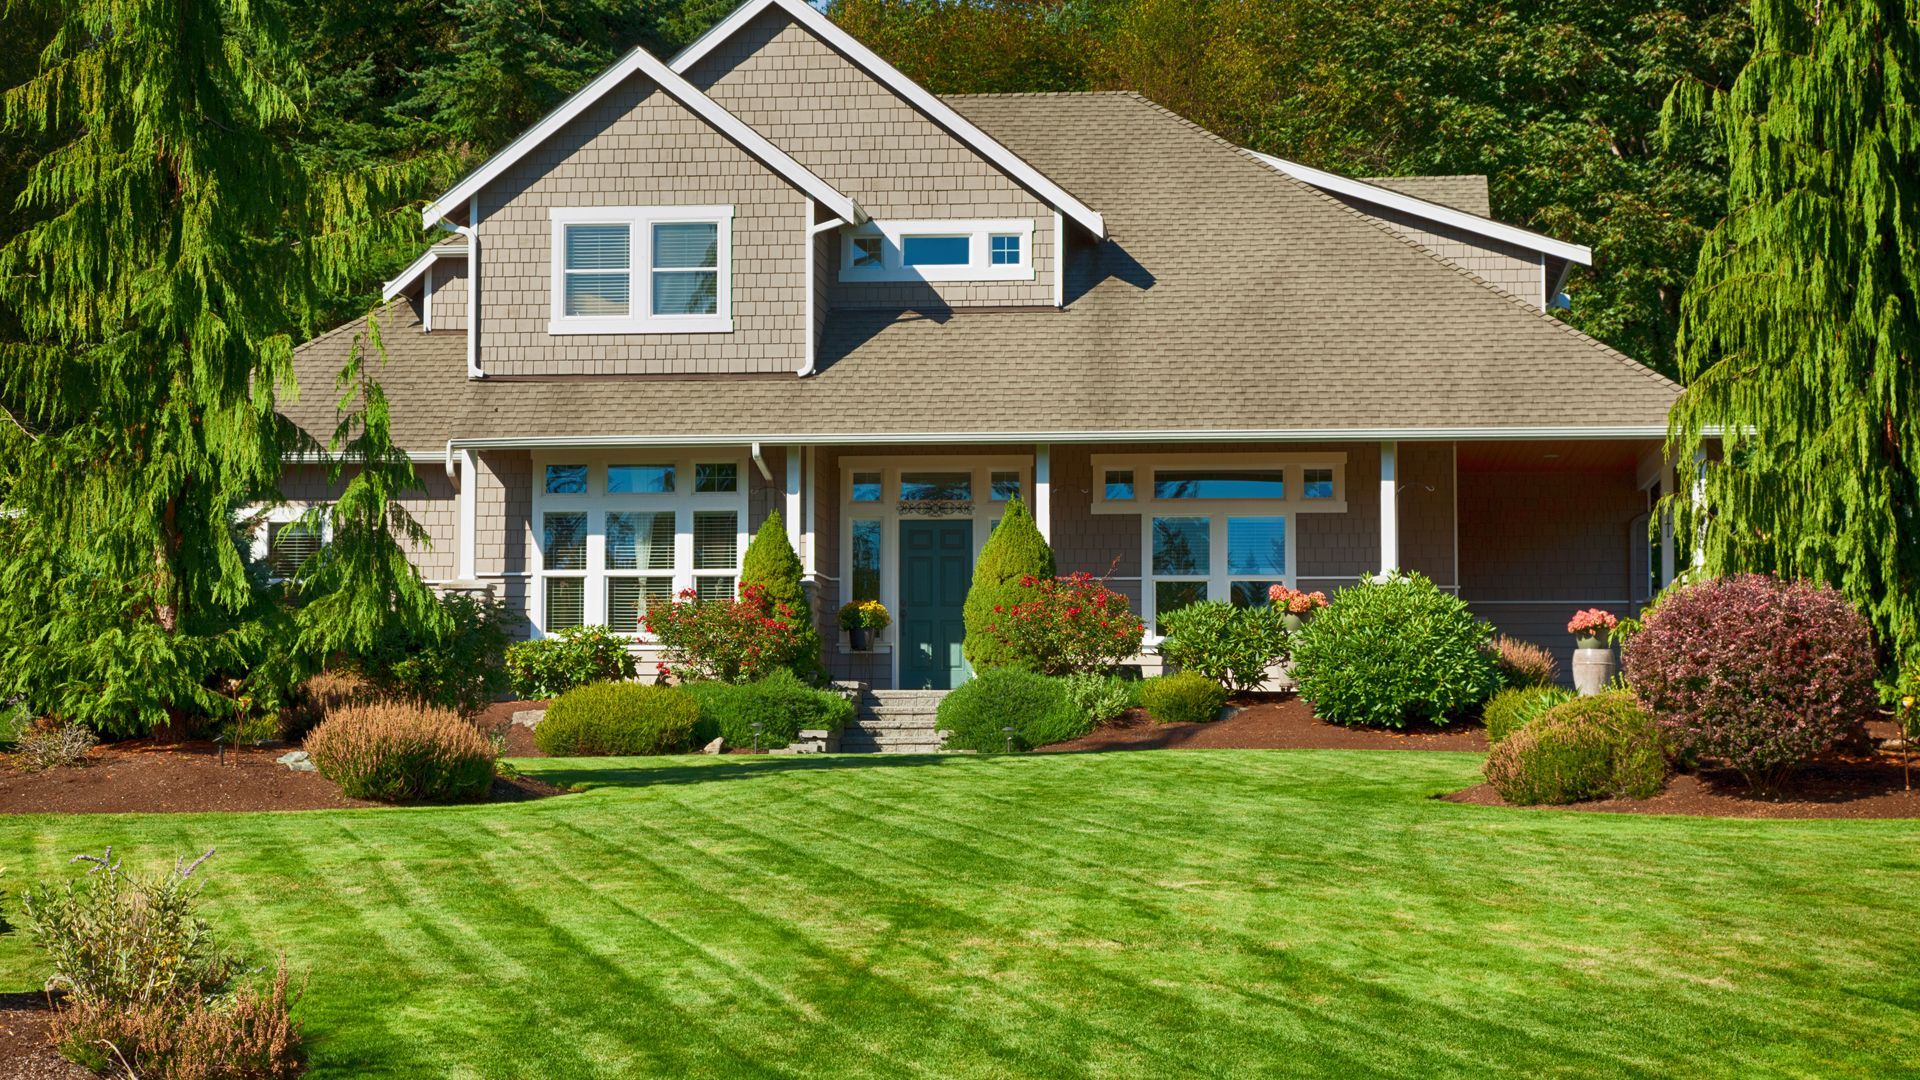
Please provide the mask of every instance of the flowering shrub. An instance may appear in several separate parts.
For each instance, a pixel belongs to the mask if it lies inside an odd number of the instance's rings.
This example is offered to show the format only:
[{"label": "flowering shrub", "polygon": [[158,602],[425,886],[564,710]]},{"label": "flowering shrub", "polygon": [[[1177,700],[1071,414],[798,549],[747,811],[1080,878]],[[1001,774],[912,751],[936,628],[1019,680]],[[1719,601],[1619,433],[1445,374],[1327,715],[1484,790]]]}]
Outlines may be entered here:
[{"label": "flowering shrub", "polygon": [[1569,633],[1577,637],[1605,637],[1618,625],[1619,619],[1605,610],[1595,608],[1583,610],[1576,613],[1566,626]]},{"label": "flowering shrub", "polygon": [[634,640],[597,624],[567,628],[547,637],[515,644],[507,650],[505,661],[515,692],[524,698],[548,698],[560,695],[576,687],[596,682],[632,679],[637,671],[628,647]]},{"label": "flowering shrub", "polygon": [[1506,636],[1500,634],[1491,644],[1503,685],[1510,688],[1547,686],[1557,683],[1559,675],[1558,663],[1552,653],[1539,645]]},{"label": "flowering shrub", "polygon": [[838,620],[841,627],[846,630],[867,629],[876,633],[884,630],[891,622],[891,616],[887,608],[877,599],[850,601],[839,609]]},{"label": "flowering shrub", "polygon": [[1264,682],[1268,666],[1286,659],[1290,638],[1281,607],[1275,603],[1260,607],[1238,607],[1223,601],[1208,601],[1189,605],[1159,619],[1166,635],[1158,648],[1161,656],[1184,671],[1196,672],[1210,680],[1237,689],[1250,689]]},{"label": "flowering shrub", "polygon": [[713,681],[732,683],[756,681],[781,668],[793,669],[805,660],[806,640],[797,628],[794,613],[788,605],[774,601],[762,586],[744,584],[737,599],[699,599],[694,590],[682,590],[676,603],[649,608],[642,625],[657,638],[665,656],[658,665],[659,674],[684,682]]},{"label": "flowering shrub", "polygon": [[1632,690],[1668,731],[1683,756],[1722,758],[1759,790],[1769,790],[1792,769],[1856,732],[1877,701],[1871,633],[1866,620],[1837,592],[1826,586],[1784,582],[1762,575],[1741,575],[1692,584],[1664,597],[1625,646],[1624,668]]},{"label": "flowering shrub", "polygon": [[472,800],[484,797],[491,787],[496,755],[492,742],[472,723],[450,710],[407,702],[390,701],[351,705],[335,710],[308,735],[304,745],[318,771],[350,797],[395,802]]},{"label": "flowering shrub", "polygon": [[1005,598],[1014,602],[993,605],[983,628],[1000,646],[998,652],[1009,665],[1052,675],[1106,670],[1138,652],[1145,625],[1130,609],[1129,600],[1086,572],[1060,578],[1022,577],[1019,591]]},{"label": "flowering shrub", "polygon": [[1317,591],[1307,592],[1290,588],[1282,584],[1276,583],[1269,587],[1268,596],[1271,604],[1288,614],[1302,617],[1328,605],[1328,599],[1324,592]]}]

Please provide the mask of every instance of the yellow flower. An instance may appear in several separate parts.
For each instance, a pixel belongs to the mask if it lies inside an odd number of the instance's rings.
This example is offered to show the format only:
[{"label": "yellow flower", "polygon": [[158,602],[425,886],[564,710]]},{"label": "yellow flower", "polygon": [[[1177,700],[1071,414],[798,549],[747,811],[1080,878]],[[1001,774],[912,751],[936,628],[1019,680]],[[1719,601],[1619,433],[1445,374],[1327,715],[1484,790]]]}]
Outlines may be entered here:
[{"label": "yellow flower", "polygon": [[1915,699],[1913,695],[1908,695],[1902,698],[1902,704],[1903,708],[1911,709],[1914,705]]}]

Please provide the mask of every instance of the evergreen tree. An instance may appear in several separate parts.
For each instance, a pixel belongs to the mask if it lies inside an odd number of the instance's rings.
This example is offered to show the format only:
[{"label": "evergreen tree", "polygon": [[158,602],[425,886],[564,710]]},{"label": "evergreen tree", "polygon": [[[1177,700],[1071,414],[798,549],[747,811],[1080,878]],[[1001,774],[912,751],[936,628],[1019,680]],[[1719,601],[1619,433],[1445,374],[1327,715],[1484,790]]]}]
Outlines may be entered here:
[{"label": "evergreen tree", "polygon": [[1693,520],[1684,495],[1675,500],[1686,535],[1703,535],[1709,570],[1759,570],[1832,582],[1864,609],[1896,660],[1920,662],[1920,303],[1920,25],[1908,0],[1861,0],[1851,3],[1756,0],[1754,56],[1726,92],[1689,84],[1675,91],[1670,121],[1711,118],[1731,162],[1726,216],[1701,249],[1695,286],[1685,303],[1678,349],[1688,386],[1674,414],[1671,448],[1683,463],[1705,454],[1705,520]]},{"label": "evergreen tree", "polygon": [[1010,660],[1001,644],[984,629],[995,621],[994,607],[1007,607],[1024,599],[1023,579],[1029,576],[1045,579],[1057,575],[1054,555],[1031,514],[1020,498],[1010,499],[998,524],[992,531],[978,558],[963,609],[965,633],[963,652],[968,662],[977,670],[1008,665]]},{"label": "evergreen tree", "polygon": [[742,560],[741,585],[759,585],[774,603],[786,605],[794,614],[789,624],[799,629],[794,666],[796,674],[815,682],[824,680],[825,672],[821,657],[821,643],[803,581],[804,569],[788,538],[780,512],[774,510],[756,533]]}]

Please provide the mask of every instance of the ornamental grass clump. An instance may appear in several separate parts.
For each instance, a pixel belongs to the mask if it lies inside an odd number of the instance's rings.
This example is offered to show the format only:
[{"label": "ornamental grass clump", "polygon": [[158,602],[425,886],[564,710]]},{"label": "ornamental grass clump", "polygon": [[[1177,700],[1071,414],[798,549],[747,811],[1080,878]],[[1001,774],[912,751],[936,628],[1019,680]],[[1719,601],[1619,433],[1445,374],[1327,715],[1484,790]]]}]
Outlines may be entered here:
[{"label": "ornamental grass clump", "polygon": [[1847,600],[1832,588],[1750,574],[1698,582],[1665,595],[1624,648],[1623,664],[1630,687],[1662,725],[1683,757],[1719,759],[1739,772],[1756,791],[1772,791],[1795,768],[1857,733],[1878,702],[1871,632],[1866,621]]},{"label": "ornamental grass clump", "polygon": [[685,689],[657,684],[603,682],[580,687],[563,694],[552,703],[534,731],[536,745],[547,756],[640,756],[679,753],[689,749],[701,710],[698,700]]},{"label": "ornamental grass clump", "polygon": [[1160,723],[1195,723],[1215,720],[1226,703],[1227,691],[1215,680],[1192,670],[1150,678],[1141,687],[1141,703],[1153,720]]},{"label": "ornamental grass clump", "polygon": [[945,748],[985,752],[1020,751],[1079,738],[1092,730],[1093,722],[1071,701],[1062,680],[1015,668],[986,669],[946,695],[938,705],[936,727],[945,734]]},{"label": "ornamental grass clump", "polygon": [[1002,590],[1002,599],[988,610],[981,631],[995,638],[994,652],[1001,664],[1051,675],[1107,672],[1139,651],[1145,627],[1143,621],[1130,608],[1129,600],[1090,574],[1083,572],[1060,578],[1024,575],[1015,588]]},{"label": "ornamental grass clump", "polygon": [[1497,744],[1516,731],[1552,708],[1577,697],[1572,691],[1556,686],[1516,686],[1500,691],[1489,700],[1483,709],[1483,721],[1489,744]]},{"label": "ornamental grass clump", "polygon": [[1645,798],[1660,792],[1669,770],[1661,729],[1628,693],[1615,691],[1562,702],[1509,735],[1492,748],[1484,766],[1484,777],[1506,801],[1519,805],[1564,804],[1583,800],[1614,797]]},{"label": "ornamental grass clump", "polygon": [[1340,724],[1401,728],[1414,720],[1443,724],[1486,700],[1499,688],[1500,676],[1488,647],[1492,629],[1475,618],[1460,599],[1443,591],[1419,574],[1401,574],[1383,581],[1367,579],[1342,590],[1292,638],[1293,675],[1302,697],[1312,702],[1319,717]]},{"label": "ornamental grass clump", "polygon": [[308,735],[304,745],[320,773],[337,784],[346,796],[386,802],[450,802],[478,800],[489,793],[497,754],[493,743],[472,723],[451,710],[405,702],[387,701],[351,705],[334,711]]},{"label": "ornamental grass clump", "polygon": [[1504,635],[1495,637],[1491,646],[1502,685],[1509,688],[1525,688],[1557,685],[1560,672],[1558,662],[1552,653],[1543,646]]}]

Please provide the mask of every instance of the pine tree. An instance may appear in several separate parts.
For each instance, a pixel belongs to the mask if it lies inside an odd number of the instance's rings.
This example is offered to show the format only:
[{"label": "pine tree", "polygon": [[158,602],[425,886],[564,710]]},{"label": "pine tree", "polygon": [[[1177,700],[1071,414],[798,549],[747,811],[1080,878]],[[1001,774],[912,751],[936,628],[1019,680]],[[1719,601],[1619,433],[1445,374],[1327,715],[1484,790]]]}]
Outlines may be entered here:
[{"label": "pine tree", "polygon": [[1704,521],[1675,499],[1686,535],[1699,527],[1709,570],[1759,570],[1832,582],[1867,613],[1894,659],[1920,663],[1920,295],[1920,25],[1909,0],[1858,0],[1848,3],[1758,0],[1751,6],[1757,42],[1752,59],[1726,91],[1684,84],[1669,103],[1668,126],[1709,119],[1725,144],[1730,170],[1726,219],[1708,236],[1686,301],[1678,347],[1687,388],[1674,414],[1670,447],[1682,462],[1704,459]]},{"label": "pine tree", "polygon": [[826,673],[821,660],[821,639],[814,622],[812,610],[804,586],[804,569],[788,538],[780,511],[771,512],[756,533],[742,560],[741,585],[757,585],[765,589],[768,596],[776,605],[784,605],[794,612],[789,624],[799,628],[794,667],[796,675],[814,682],[823,681]]},{"label": "pine tree", "polygon": [[1010,499],[998,525],[992,531],[977,561],[963,609],[965,632],[963,653],[975,670],[1003,666],[1009,662],[999,642],[984,630],[995,621],[995,606],[1007,607],[1023,598],[1022,580],[1027,577],[1052,578],[1056,573],[1055,558],[1031,513],[1020,499]]}]

